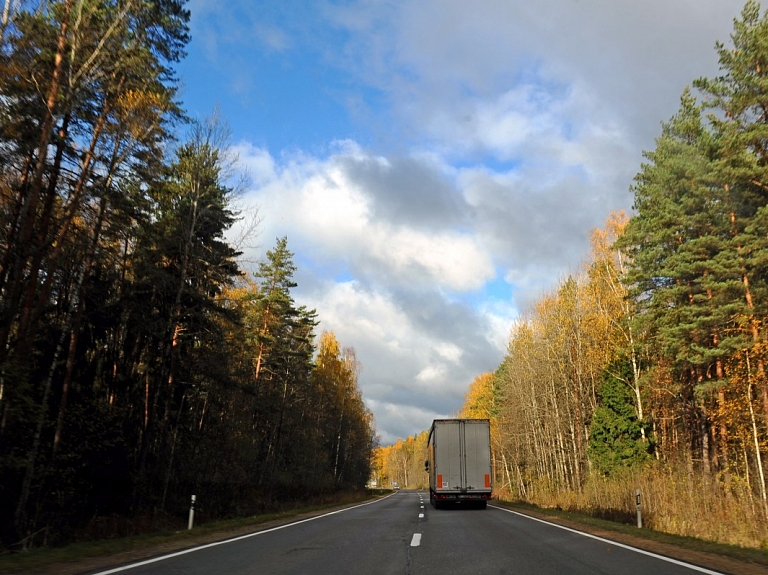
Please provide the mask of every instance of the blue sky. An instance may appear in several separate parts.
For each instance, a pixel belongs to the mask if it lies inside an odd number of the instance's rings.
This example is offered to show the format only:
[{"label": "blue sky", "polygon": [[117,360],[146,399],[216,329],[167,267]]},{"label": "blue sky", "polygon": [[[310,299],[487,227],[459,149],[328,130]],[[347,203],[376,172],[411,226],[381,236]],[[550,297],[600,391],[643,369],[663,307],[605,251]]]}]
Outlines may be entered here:
[{"label": "blue sky", "polygon": [[346,34],[328,23],[318,2],[265,3],[231,2],[224,8],[212,2],[190,2],[193,13],[193,40],[189,47],[189,55],[179,68],[184,86],[183,97],[192,115],[207,115],[215,105],[229,121],[235,139],[253,139],[272,150],[295,149],[321,151],[332,141],[342,139],[366,140],[369,136],[354,107],[357,102],[379,107],[384,94],[360,81],[342,69],[343,62],[333,55],[334,47],[343,45]]},{"label": "blue sky", "polygon": [[240,201],[244,212],[259,215],[258,235],[243,242],[244,267],[252,269],[277,238],[286,235],[298,267],[296,301],[318,310],[321,330],[332,330],[343,345],[354,347],[362,366],[359,382],[384,444],[427,428],[433,418],[453,415],[459,408],[473,378],[500,365],[512,323],[529,305],[580,264],[587,252],[590,229],[602,226],[610,210],[631,208],[630,184],[663,121],[675,113],[682,89],[698,76],[717,74],[715,40],[727,41],[742,0],[536,0],[384,0],[308,1],[190,0],[192,41],[178,71],[184,104],[191,117],[205,118],[216,108],[232,130],[232,147],[251,180]]}]

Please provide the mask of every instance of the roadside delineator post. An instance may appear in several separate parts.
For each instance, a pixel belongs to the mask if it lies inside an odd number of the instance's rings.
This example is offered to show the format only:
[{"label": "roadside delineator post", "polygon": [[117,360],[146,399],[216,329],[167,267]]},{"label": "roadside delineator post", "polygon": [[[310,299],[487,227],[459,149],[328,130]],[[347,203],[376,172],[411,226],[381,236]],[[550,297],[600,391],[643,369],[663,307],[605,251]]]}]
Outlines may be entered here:
[{"label": "roadside delineator post", "polygon": [[191,497],[191,503],[189,513],[188,526],[188,530],[191,530],[193,526],[194,513],[194,509],[196,500],[196,495],[193,494]]},{"label": "roadside delineator post", "polygon": [[638,487],[636,490],[636,502],[637,524],[637,528],[642,528],[642,523],[641,500],[641,491]]}]

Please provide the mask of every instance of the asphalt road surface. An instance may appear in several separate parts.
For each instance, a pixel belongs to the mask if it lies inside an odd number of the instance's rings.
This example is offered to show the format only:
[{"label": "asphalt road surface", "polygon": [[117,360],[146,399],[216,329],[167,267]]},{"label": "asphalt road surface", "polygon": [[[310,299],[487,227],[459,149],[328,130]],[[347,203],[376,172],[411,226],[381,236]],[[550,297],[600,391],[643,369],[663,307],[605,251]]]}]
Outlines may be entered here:
[{"label": "asphalt road surface", "polygon": [[364,574],[428,575],[517,574],[534,575],[589,574],[688,575],[717,572],[634,549],[557,526],[490,505],[487,509],[432,509],[427,492],[401,491],[388,497],[313,518],[125,566],[98,572],[102,575],[117,573],[128,575],[204,575],[215,574],[238,575],[321,575]]}]

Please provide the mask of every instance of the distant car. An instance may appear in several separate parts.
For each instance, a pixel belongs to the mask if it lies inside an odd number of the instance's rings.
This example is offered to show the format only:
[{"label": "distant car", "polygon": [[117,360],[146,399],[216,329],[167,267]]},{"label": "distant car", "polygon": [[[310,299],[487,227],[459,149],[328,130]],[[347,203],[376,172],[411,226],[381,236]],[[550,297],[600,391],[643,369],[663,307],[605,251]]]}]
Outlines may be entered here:
[{"label": "distant car", "polygon": [[392,482],[393,490],[395,490],[396,491],[400,489],[399,484],[396,482]]}]

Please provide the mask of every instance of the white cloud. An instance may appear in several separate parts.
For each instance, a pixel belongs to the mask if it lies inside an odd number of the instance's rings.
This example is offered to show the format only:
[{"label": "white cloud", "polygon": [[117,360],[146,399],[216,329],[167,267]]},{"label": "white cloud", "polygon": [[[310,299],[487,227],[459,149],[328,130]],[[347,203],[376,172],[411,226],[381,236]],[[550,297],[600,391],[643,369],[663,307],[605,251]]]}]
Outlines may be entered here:
[{"label": "white cloud", "polygon": [[463,355],[462,349],[450,342],[442,342],[435,345],[436,352],[443,358],[453,363],[459,363]]},{"label": "white cloud", "polygon": [[[439,146],[443,147],[448,154],[488,153],[502,160],[512,160],[531,153],[531,145],[540,149],[555,141],[561,146],[568,144],[565,128],[575,119],[571,112],[575,106],[573,94],[569,92],[559,95],[554,95],[543,87],[532,84],[523,84],[490,97],[474,96],[453,105],[457,108],[437,109],[429,120],[427,129]],[[542,138],[547,144],[541,145]]]},{"label": "white cloud", "polygon": [[[456,369],[455,355],[448,359],[433,353],[434,335],[414,321],[413,315],[404,310],[392,294],[366,289],[355,281],[337,284],[326,283],[310,293],[302,293],[302,302],[320,310],[321,328],[334,332],[342,345],[352,345],[362,365],[361,386],[366,402],[404,403],[420,396],[429,404],[429,384],[439,383],[441,392],[448,390],[454,397],[459,397],[466,384],[467,372],[472,366]],[[424,372],[420,365],[431,361],[431,371]],[[420,425],[426,426],[430,421],[422,421]]]},{"label": "white cloud", "polygon": [[461,291],[479,288],[495,274],[489,255],[478,244],[474,237],[449,231],[439,234],[428,234],[408,229],[391,229],[385,227],[379,230],[369,254],[379,262],[388,266],[395,276],[401,278],[401,282],[409,284],[421,278],[421,282]]},{"label": "white cloud", "polygon": [[[343,96],[355,106],[352,116],[374,132],[367,147],[348,139],[330,144],[331,152],[271,152],[244,142],[237,147],[255,186],[249,198],[260,207],[267,250],[276,236],[288,235],[290,248],[297,254],[300,278],[297,299],[320,312],[321,329],[332,329],[342,344],[354,346],[363,365],[361,385],[385,443],[426,428],[432,418],[448,416],[460,408],[463,393],[476,375],[498,367],[510,329],[520,312],[579,262],[587,250],[589,229],[601,225],[610,210],[630,207],[629,185],[641,161],[641,150],[650,148],[662,122],[675,112],[682,89],[697,76],[716,74],[715,39],[725,40],[744,0],[649,0],[634,3],[599,0],[543,0],[536,2],[414,0],[398,3],[383,1],[325,4],[322,14],[346,38],[344,46],[328,44],[324,29],[304,39],[363,89]],[[257,36],[275,50],[298,49],[297,21],[257,28]],[[467,303],[499,275],[513,287],[513,299]],[[234,37],[258,21],[254,7],[252,22],[236,23]],[[211,54],[217,50],[216,40],[209,40]],[[377,95],[369,102],[366,89]]]},{"label": "white cloud", "polygon": [[377,344],[387,348],[387,356],[402,362],[412,350],[414,333],[410,326],[409,318],[385,294],[363,289],[357,282],[350,281],[341,283],[326,283],[321,289],[304,298],[314,307],[322,312],[323,327],[335,332],[342,343],[355,346],[354,342],[360,342],[365,345]]},{"label": "white cloud", "polygon": [[441,365],[426,365],[416,376],[416,380],[427,385],[440,385],[445,379],[447,372],[446,368]]},{"label": "white cloud", "polygon": [[238,167],[249,177],[252,186],[259,187],[263,186],[277,179],[277,175],[275,166],[275,162],[268,150],[264,148],[257,147],[249,142],[240,142],[230,150],[237,159]]},{"label": "white cloud", "polygon": [[391,284],[431,286],[460,291],[479,288],[495,275],[491,256],[471,233],[449,228],[433,231],[427,231],[404,225],[399,221],[373,217],[372,208],[376,194],[364,189],[361,181],[352,181],[346,172],[348,153],[341,153],[324,160],[305,157],[294,158],[276,170],[274,160],[262,149],[240,145],[241,162],[255,171],[261,185],[253,194],[254,201],[259,204],[268,238],[288,234],[294,247],[321,259],[346,261],[350,267],[366,275]]},{"label": "white cloud", "polygon": [[496,301],[488,302],[481,306],[480,312],[485,318],[488,326],[486,336],[488,343],[494,348],[498,350],[506,351],[509,339],[510,327],[518,318],[520,314],[525,308],[525,302],[515,298],[514,302],[510,301]]}]

